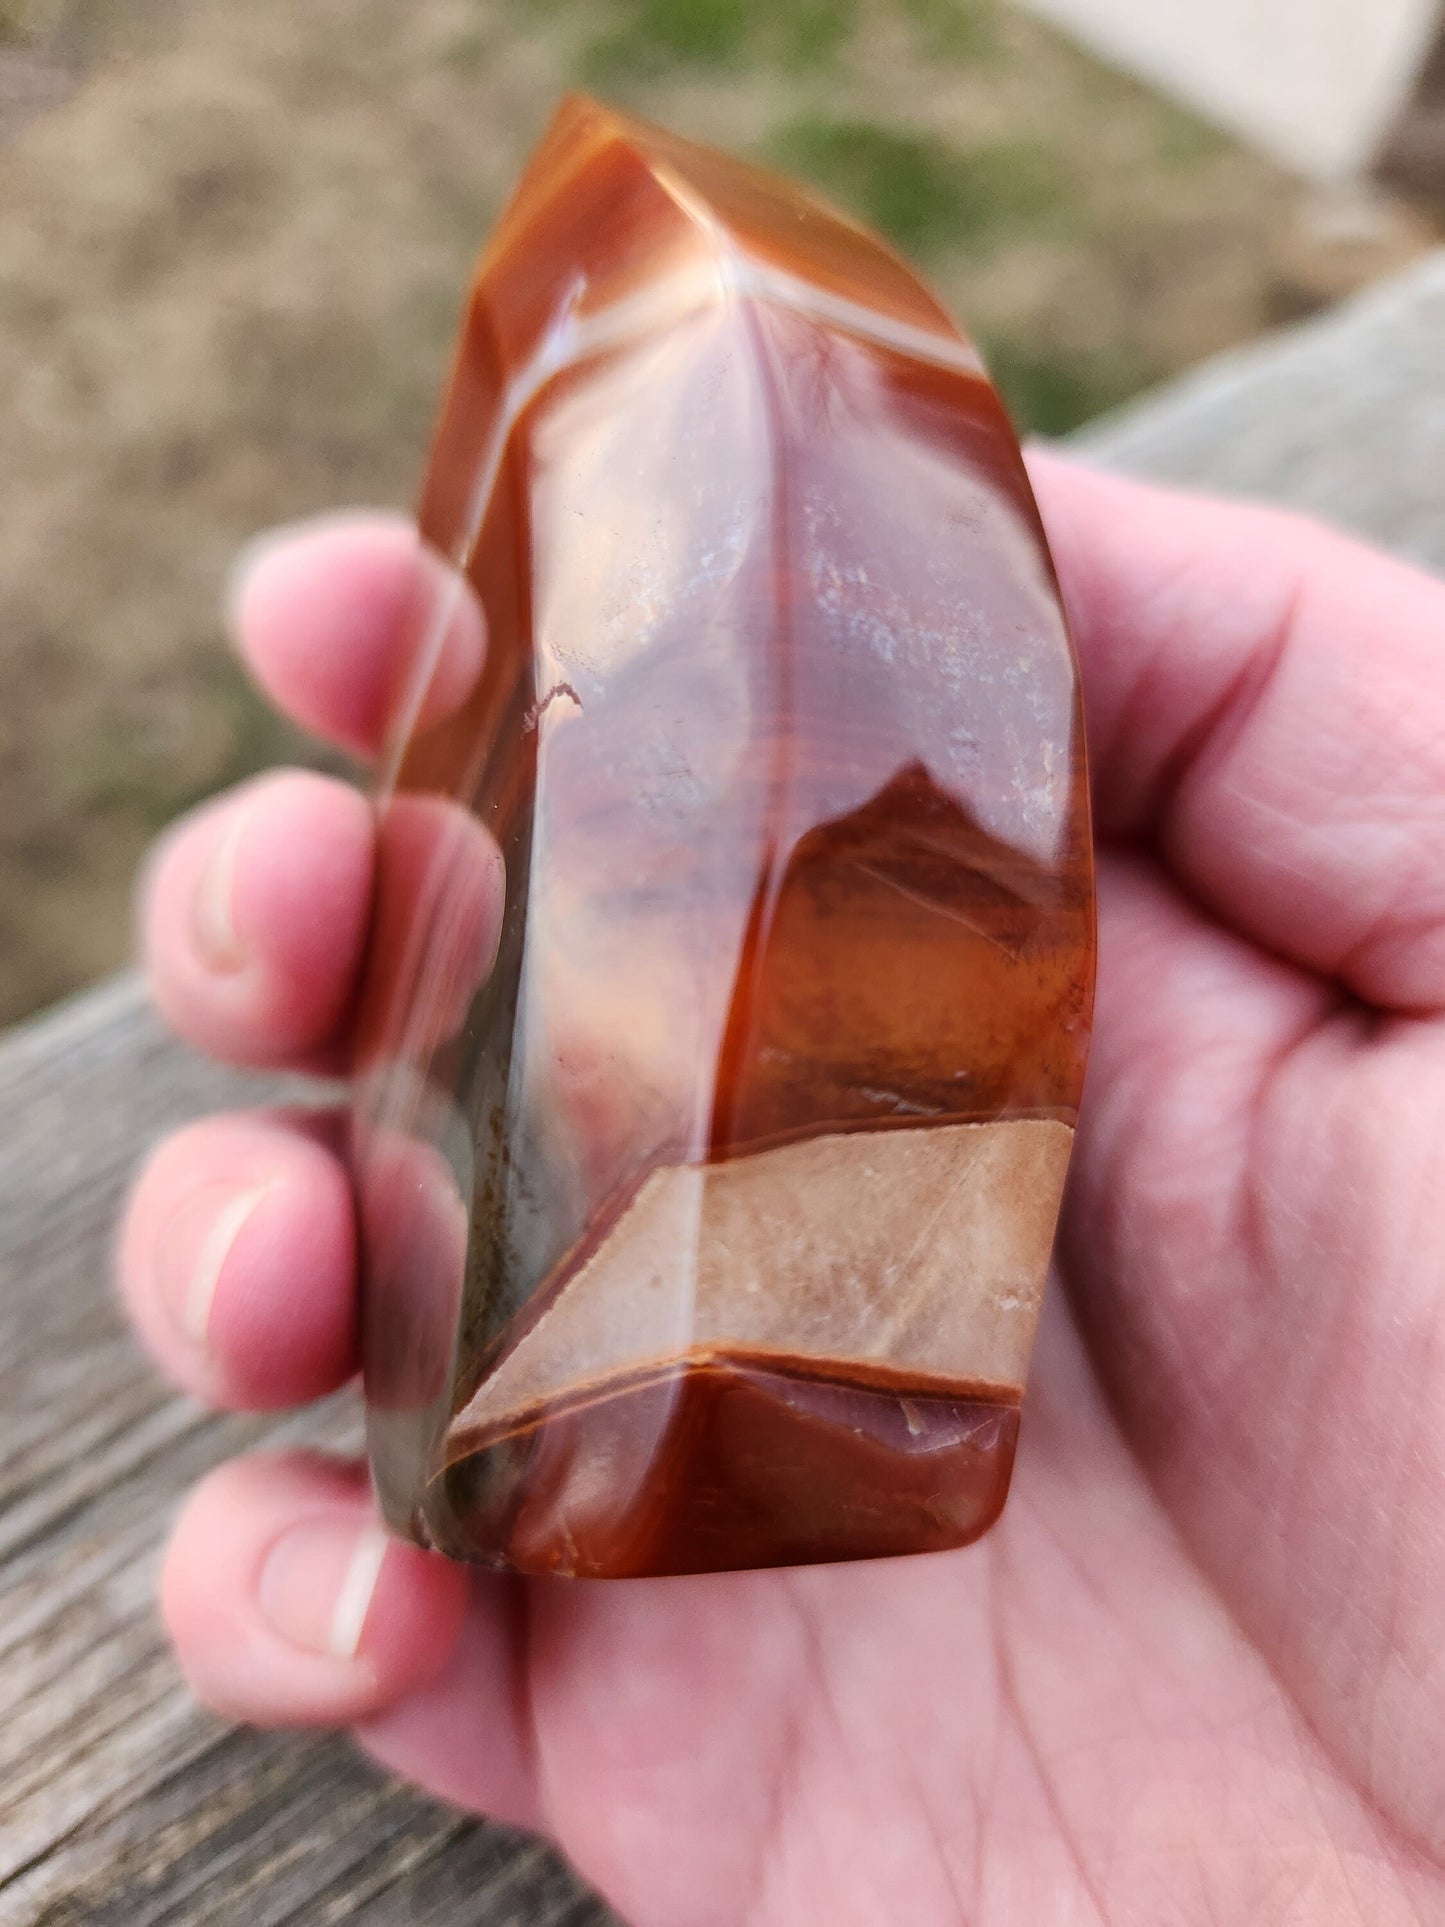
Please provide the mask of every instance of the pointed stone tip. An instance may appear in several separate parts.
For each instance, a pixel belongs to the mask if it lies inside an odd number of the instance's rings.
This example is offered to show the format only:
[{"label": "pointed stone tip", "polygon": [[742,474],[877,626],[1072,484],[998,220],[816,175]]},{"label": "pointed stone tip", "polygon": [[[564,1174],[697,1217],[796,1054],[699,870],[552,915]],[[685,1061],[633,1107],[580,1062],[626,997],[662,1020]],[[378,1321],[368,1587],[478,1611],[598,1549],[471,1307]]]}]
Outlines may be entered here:
[{"label": "pointed stone tip", "polygon": [[591,126],[601,127],[618,125],[622,117],[618,110],[591,93],[581,89],[571,89],[561,96],[549,121],[544,141],[556,132],[571,133]]},{"label": "pointed stone tip", "polygon": [[931,335],[962,339],[955,323],[908,262],[881,236],[814,187],[671,131],[583,90],[570,90],[561,97],[478,264],[477,283],[507,254],[527,248],[546,211],[609,180],[648,178],[708,251],[737,253],[764,267],[780,268],[866,310],[871,308]]}]

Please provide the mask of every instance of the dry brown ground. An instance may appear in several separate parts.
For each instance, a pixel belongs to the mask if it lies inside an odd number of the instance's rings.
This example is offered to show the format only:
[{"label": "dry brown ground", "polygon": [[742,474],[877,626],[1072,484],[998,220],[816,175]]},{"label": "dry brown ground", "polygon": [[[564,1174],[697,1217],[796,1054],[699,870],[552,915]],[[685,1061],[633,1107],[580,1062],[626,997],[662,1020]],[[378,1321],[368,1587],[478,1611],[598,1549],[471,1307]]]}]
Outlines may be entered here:
[{"label": "dry brown ground", "polygon": [[[985,42],[950,32],[943,0],[866,0],[848,44],[807,67],[761,57],[704,72],[675,61],[630,82],[624,59],[638,11],[557,0],[127,0],[127,10],[53,0],[48,15],[0,0],[0,1021],[107,971],[126,953],[128,881],[147,838],[178,806],[276,756],[305,753],[241,687],[214,613],[229,557],[251,528],[340,502],[405,501],[412,493],[461,287],[494,205],[561,88],[599,63],[598,20],[622,23],[609,56],[612,85],[682,129],[824,169],[840,154],[844,192],[901,204],[937,284],[993,348],[1022,415],[1049,426],[1356,284],[1421,245],[1423,231],[1398,209],[1378,209],[1356,231],[1328,233],[1279,174],[1087,61],[1021,17],[987,13]],[[945,158],[959,149],[993,154],[999,199],[954,222],[947,194],[973,192]],[[920,167],[921,216],[905,196]]]}]

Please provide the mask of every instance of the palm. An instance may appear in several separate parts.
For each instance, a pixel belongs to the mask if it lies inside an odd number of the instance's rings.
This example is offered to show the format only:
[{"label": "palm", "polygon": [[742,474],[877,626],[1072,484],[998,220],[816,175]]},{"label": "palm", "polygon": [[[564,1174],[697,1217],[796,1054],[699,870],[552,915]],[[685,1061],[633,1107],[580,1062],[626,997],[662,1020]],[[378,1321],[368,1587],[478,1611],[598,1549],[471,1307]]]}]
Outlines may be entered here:
[{"label": "palm", "polygon": [[[1157,870],[1107,864],[1100,1039],[1109,1093],[1081,1150],[1063,1248],[1063,1279],[1044,1325],[1013,1494],[1000,1527],[980,1546],[947,1557],[629,1586],[533,1586],[525,1600],[528,1701],[548,1819],[564,1846],[637,1923],[845,1921],[1415,1921],[1432,1891],[1429,1854],[1445,1783],[1432,1757],[1440,1707],[1425,1681],[1445,1620],[1424,1611],[1445,1519],[1445,1497],[1422,1463],[1434,1253],[1416,1248],[1414,1277],[1395,1249],[1421,1143],[1360,1169],[1370,1120],[1410,1103],[1445,1058],[1445,1029],[1423,1025],[1372,1040],[1327,986],[1296,977],[1183,910]],[[411,1706],[367,1735],[383,1756],[493,1804],[492,1740]]]},{"label": "palm", "polygon": [[[1044,469],[1039,479],[1083,654],[1100,816],[1100,1001],[1086,1110],[1009,1506],[980,1546],[916,1560],[623,1585],[527,1583],[472,1574],[467,1625],[439,1677],[418,1685],[420,1632],[391,1604],[364,1679],[286,1669],[245,1620],[218,1634],[204,1548],[272,1532],[283,1507],[259,1473],[201,1496],[171,1555],[170,1616],[188,1670],[212,1700],[254,1717],[350,1719],[372,1752],[452,1799],[549,1832],[639,1927],[914,1921],[947,1924],[1396,1921],[1445,1916],[1445,1777],[1436,1758],[1445,1676],[1445,1427],[1437,1394],[1445,1211],[1445,897],[1437,857],[1445,815],[1445,719],[1433,687],[1439,593],[1402,570],[1270,521]],[[201,1389],[243,1400],[233,1362],[211,1356]],[[139,1320],[180,1375],[202,1379],[155,1335],[142,1281],[128,1285]],[[416,1568],[416,1589],[461,1580]],[[164,940],[153,965],[167,995]]]}]

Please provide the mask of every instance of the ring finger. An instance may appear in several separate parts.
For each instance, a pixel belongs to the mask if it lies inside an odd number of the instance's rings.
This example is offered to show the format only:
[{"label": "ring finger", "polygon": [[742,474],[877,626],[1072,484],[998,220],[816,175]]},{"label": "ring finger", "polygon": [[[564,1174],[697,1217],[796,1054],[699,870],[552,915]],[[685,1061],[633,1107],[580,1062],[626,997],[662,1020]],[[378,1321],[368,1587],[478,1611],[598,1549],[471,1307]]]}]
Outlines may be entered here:
[{"label": "ring finger", "polygon": [[161,1367],[182,1387],[213,1405],[250,1409],[277,1408],[312,1400],[343,1384],[357,1368],[354,1208],[348,1172],[339,1153],[339,1119],[322,1114],[261,1112],[204,1119],[169,1137],[149,1159],[135,1186],[119,1243],[120,1292],[136,1329]]}]

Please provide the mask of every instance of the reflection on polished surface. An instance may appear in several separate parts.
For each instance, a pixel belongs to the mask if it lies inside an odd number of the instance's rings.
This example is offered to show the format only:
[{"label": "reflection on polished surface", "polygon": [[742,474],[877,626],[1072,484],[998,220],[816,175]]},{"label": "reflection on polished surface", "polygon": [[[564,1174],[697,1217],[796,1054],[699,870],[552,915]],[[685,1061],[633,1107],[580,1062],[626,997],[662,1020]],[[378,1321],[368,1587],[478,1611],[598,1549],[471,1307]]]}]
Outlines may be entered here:
[{"label": "reflection on polished surface", "polygon": [[525,1570],[609,1574],[698,1570],[931,1549],[976,1537],[1001,1507],[1084,1066],[1093,972],[1092,877],[1076,668],[1015,438],[971,350],[909,272],[868,235],[783,182],[575,101],[563,108],[480,265],[424,496],[421,520],[452,585],[416,614],[423,636],[445,633],[448,595],[476,593],[488,619],[489,655],[476,687],[438,722],[423,679],[401,702],[358,1070],[368,1396],[377,1479],[392,1522],[449,1551]]}]

